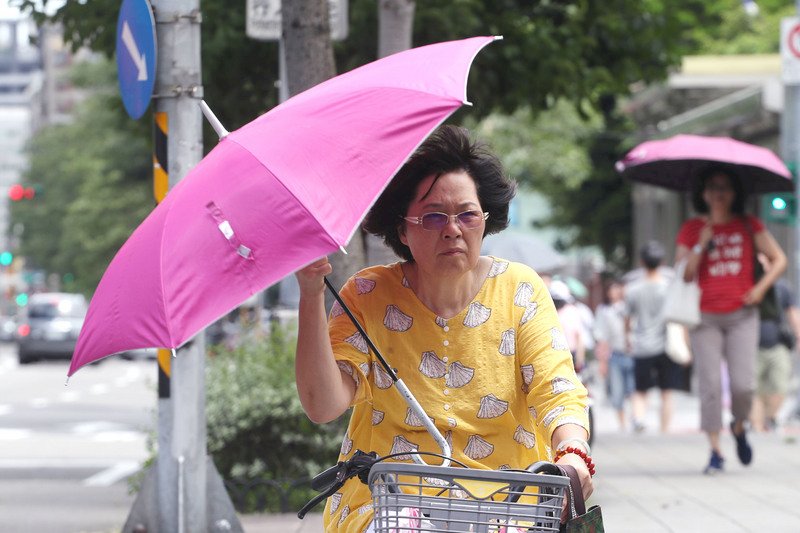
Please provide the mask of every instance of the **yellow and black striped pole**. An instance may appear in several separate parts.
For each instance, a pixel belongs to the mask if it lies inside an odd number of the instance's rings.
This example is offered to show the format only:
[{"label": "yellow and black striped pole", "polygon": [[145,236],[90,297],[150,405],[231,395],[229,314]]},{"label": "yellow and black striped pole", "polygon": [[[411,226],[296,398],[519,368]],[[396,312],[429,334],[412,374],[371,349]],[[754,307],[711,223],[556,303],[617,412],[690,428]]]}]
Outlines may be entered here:
[{"label": "yellow and black striped pole", "polygon": [[167,148],[168,134],[168,117],[166,112],[156,112],[154,115],[154,141],[153,168],[154,186],[153,190],[156,203],[160,203],[165,197],[168,191],[169,186],[168,175],[168,152]]},{"label": "yellow and black striped pole", "polygon": [[[153,165],[153,192],[156,203],[160,203],[165,197],[169,189],[168,170],[168,152],[167,148],[168,134],[168,116],[166,112],[154,112],[154,142]],[[157,352],[158,370],[158,398],[163,399],[170,398],[171,360],[171,351],[160,347]]]}]

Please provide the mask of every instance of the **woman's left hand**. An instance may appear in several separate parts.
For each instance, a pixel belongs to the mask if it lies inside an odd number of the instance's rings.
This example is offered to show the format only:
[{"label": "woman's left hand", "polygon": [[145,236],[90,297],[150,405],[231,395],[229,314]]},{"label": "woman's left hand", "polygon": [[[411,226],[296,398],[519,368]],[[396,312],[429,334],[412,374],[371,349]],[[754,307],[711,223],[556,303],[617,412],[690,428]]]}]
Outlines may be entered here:
[{"label": "woman's left hand", "polygon": [[[573,466],[577,471],[583,494],[584,500],[588,500],[594,490],[592,478],[587,466],[583,459],[577,455],[572,453],[569,453],[564,455],[558,460],[556,464]],[[568,519],[565,499],[564,503],[565,505],[562,514],[562,521],[566,521]]]},{"label": "woman's left hand", "polygon": [[744,304],[750,306],[754,306],[760,304],[763,299],[765,295],[766,291],[757,285],[755,285],[744,295],[743,300]]}]

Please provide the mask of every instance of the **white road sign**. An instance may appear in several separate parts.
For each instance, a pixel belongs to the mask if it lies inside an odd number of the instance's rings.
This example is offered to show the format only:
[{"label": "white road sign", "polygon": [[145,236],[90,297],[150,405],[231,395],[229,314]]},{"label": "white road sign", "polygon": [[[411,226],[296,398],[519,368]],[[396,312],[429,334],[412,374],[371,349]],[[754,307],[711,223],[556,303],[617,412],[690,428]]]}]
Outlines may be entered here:
[{"label": "white road sign", "polygon": [[[246,35],[252,38],[262,40],[281,40],[281,0],[247,0]],[[329,0],[331,36],[333,40],[342,40],[346,38],[348,33],[348,5],[347,0]]]},{"label": "white road sign", "polygon": [[792,85],[800,84],[800,18],[794,17],[787,17],[782,19],[781,24],[781,41],[780,46],[782,62],[782,79],[785,84]]}]

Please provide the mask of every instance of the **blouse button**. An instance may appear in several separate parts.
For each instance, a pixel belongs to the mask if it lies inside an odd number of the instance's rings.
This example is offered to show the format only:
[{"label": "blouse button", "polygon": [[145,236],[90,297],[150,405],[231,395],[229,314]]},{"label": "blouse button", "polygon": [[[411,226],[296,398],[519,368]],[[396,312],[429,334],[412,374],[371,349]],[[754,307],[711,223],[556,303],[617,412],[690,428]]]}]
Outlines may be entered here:
[{"label": "blouse button", "polygon": [[444,378],[447,379],[448,379],[450,375],[449,372],[447,372],[444,374]]},{"label": "blouse button", "polygon": [[450,408],[450,404],[444,404],[443,406],[444,410],[448,411]]},{"label": "blouse button", "polygon": [[448,358],[449,357],[445,356],[443,358],[442,356],[442,361],[446,363],[448,362]]},{"label": "blouse button", "polygon": [[443,342],[444,346],[448,346],[449,345],[449,341],[448,340],[444,340]]},{"label": "blouse button", "polygon": [[444,326],[443,329],[444,332],[448,332],[450,328],[448,327],[450,326]]},{"label": "blouse button", "polygon": [[449,389],[444,389],[443,392],[444,395],[449,395],[450,392]]}]

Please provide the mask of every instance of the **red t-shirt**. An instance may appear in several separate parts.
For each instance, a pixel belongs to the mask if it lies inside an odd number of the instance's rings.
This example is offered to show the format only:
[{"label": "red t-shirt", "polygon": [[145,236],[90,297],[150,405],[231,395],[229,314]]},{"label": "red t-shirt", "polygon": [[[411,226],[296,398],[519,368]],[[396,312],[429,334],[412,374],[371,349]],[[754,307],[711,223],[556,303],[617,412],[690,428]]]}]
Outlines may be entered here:
[{"label": "red t-shirt", "polygon": [[[702,292],[700,305],[701,311],[711,313],[728,313],[743,307],[743,296],[754,286],[754,248],[753,235],[764,230],[764,224],[756,217],[748,215],[745,217],[737,217],[727,223],[713,225],[712,250],[704,252],[699,266],[698,283]],[[698,242],[700,231],[707,222],[702,218],[694,218],[685,222],[678,233],[675,243],[691,248]]]}]

